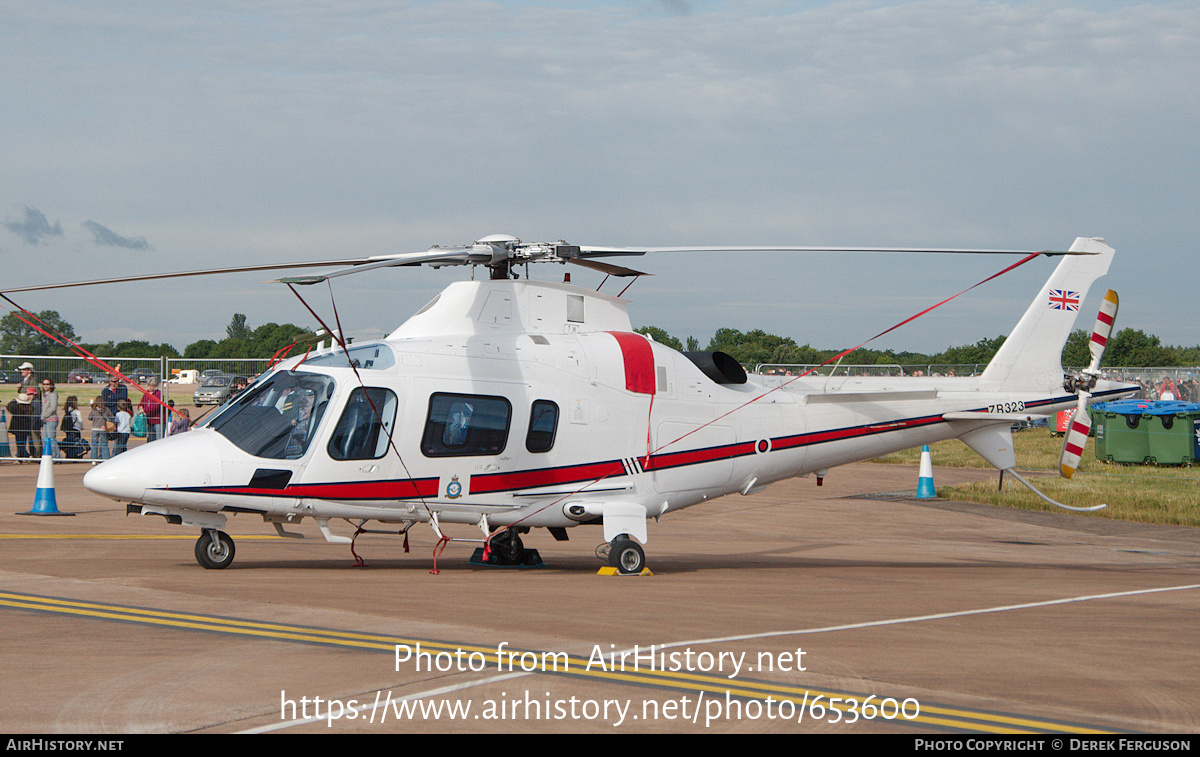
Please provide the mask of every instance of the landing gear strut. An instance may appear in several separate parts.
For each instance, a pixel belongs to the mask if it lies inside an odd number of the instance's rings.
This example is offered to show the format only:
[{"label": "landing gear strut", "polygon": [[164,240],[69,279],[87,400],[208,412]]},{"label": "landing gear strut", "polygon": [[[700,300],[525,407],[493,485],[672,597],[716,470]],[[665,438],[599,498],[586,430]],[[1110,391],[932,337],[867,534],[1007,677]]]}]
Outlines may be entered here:
[{"label": "landing gear strut", "polygon": [[229,566],[234,559],[235,551],[233,540],[226,533],[213,529],[204,529],[197,541],[195,547],[195,556],[199,564],[207,569],[223,569]]}]

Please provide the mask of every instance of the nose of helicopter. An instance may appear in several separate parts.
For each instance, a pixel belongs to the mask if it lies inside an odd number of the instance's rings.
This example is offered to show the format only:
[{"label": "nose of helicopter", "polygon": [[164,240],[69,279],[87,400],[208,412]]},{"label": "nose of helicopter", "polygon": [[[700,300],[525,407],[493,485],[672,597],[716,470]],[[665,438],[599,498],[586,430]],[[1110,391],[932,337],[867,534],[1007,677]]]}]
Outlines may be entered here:
[{"label": "nose of helicopter", "polygon": [[195,430],[133,448],[96,466],[84,475],[83,484],[89,491],[119,501],[142,501],[148,490],[219,484],[221,469],[220,459],[212,433],[206,430]]}]

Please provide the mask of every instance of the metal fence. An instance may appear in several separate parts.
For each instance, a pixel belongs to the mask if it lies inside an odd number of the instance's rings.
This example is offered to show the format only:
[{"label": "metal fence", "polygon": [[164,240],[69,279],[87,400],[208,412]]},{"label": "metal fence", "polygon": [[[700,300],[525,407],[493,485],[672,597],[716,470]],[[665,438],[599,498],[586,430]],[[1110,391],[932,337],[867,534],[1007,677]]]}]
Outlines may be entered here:
[{"label": "metal fence", "polygon": [[[1159,400],[1168,389],[1177,401],[1200,402],[1200,366],[1183,367],[1105,368],[1100,371],[1104,378],[1137,384],[1143,388],[1134,397],[1138,399]],[[1082,369],[1073,367],[1065,369],[1070,373],[1079,373]]]},{"label": "metal fence", "polygon": [[[906,377],[929,376],[978,376],[986,368],[986,364],[937,364],[903,365],[893,364],[859,365],[765,364],[754,366],[754,373],[766,376],[797,376],[811,370],[818,376],[902,376]],[[1101,369],[1103,378],[1141,385],[1142,389],[1135,397],[1139,399],[1157,400],[1168,387],[1176,399],[1200,403],[1200,366],[1176,366],[1171,367],[1114,367]],[[1065,367],[1063,372],[1073,374],[1082,371],[1081,367]]]},{"label": "metal fence", "polygon": [[[84,387],[95,385],[97,394],[109,378],[102,370],[79,357],[0,355],[0,393],[5,385],[20,384],[22,379],[19,366],[25,363],[33,364],[33,372],[39,380],[48,378],[55,383],[57,392],[62,395],[65,389],[73,385]],[[124,375],[143,384],[150,377],[160,380],[166,365],[166,358],[119,358],[103,357],[99,359],[115,367],[119,366]]]},{"label": "metal fence", "polygon": [[236,378],[245,378],[249,382],[268,368],[269,359],[211,359],[200,360],[181,358],[165,359],[168,381],[164,384],[163,395],[164,399],[174,399],[177,404],[182,405],[190,403],[197,407],[213,404],[213,396],[220,395],[220,392],[202,392],[204,379],[211,375]]},{"label": "metal fence", "polygon": [[[198,421],[210,410],[222,404],[230,395],[230,385],[239,377],[251,381],[268,367],[268,359],[195,360],[178,358],[118,358],[101,356],[100,360],[110,365],[143,389],[159,388],[163,401],[180,408],[206,406],[204,410],[191,410],[190,416],[193,423]],[[84,423],[83,436],[86,441],[89,437],[88,408],[90,401],[100,396],[110,378],[103,370],[78,357],[10,355],[0,355],[0,418],[7,428],[9,419],[5,412],[9,402],[16,398],[23,379],[19,366],[27,362],[33,366],[31,381],[51,380],[55,385],[60,411],[69,399],[74,399],[81,410]],[[15,437],[5,427],[5,435],[0,440],[0,459],[16,459]],[[130,385],[128,395],[135,407],[141,401],[141,391]],[[206,372],[221,376],[211,383],[222,386],[203,387]],[[147,443],[142,439],[130,437],[129,445]],[[60,431],[56,438],[61,443],[65,433]],[[40,454],[40,448],[32,453],[35,458]]]},{"label": "metal fence", "polygon": [[842,376],[974,376],[982,372],[987,364],[933,364],[911,365],[889,364],[852,365],[778,364],[760,364],[754,367],[754,373],[766,375],[799,375],[812,369],[814,375],[829,376],[833,375]]},{"label": "metal fence", "polygon": [[[179,403],[190,401],[206,373],[228,376],[243,377],[251,380],[268,367],[269,359],[239,359],[201,360],[159,357],[153,358],[118,358],[100,356],[100,360],[119,370],[123,375],[145,388],[156,381],[164,399],[173,398]],[[25,362],[34,366],[33,373],[39,380],[48,378],[55,383],[60,400],[71,394],[82,399],[81,405],[86,405],[88,399],[99,394],[110,377],[102,370],[79,357],[0,355],[0,398],[5,403],[15,395],[17,386],[23,379],[18,367]],[[5,391],[6,385],[12,389],[11,393]]]}]

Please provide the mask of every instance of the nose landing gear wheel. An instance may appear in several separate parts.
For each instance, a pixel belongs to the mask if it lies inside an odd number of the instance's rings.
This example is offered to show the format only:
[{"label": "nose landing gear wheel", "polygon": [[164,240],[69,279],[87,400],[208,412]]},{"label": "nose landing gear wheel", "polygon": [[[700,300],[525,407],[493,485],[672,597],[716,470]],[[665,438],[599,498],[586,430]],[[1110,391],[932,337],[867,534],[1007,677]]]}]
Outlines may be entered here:
[{"label": "nose landing gear wheel", "polygon": [[207,569],[222,569],[228,567],[234,559],[235,551],[233,540],[224,532],[213,530],[204,530],[195,545],[195,556],[199,564]]},{"label": "nose landing gear wheel", "polygon": [[611,567],[616,568],[619,573],[626,574],[639,574],[645,567],[645,553],[637,542],[625,536],[620,536],[613,540],[609,552],[609,563]]}]

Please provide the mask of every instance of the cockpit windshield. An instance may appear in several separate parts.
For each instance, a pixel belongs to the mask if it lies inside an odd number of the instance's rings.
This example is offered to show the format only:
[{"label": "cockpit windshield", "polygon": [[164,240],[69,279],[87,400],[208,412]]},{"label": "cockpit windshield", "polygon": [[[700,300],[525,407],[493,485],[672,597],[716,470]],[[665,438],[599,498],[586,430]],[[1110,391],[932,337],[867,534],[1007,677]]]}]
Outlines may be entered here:
[{"label": "cockpit windshield", "polygon": [[224,436],[241,449],[253,456],[272,459],[297,459],[304,454],[315,434],[335,388],[335,381],[327,376],[308,372],[277,371],[258,384],[252,386],[233,404],[225,408],[208,426]]}]

